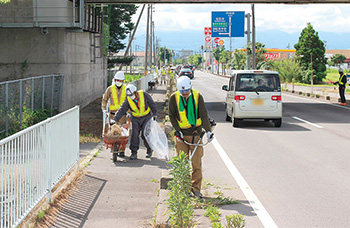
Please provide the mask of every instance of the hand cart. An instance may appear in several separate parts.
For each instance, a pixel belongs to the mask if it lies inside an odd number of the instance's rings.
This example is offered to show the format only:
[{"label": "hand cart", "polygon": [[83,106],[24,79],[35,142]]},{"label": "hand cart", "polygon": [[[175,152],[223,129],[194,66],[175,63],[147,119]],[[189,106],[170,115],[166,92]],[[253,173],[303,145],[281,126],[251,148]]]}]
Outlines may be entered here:
[{"label": "hand cart", "polygon": [[[129,134],[126,136],[121,136],[117,135],[113,136],[108,136],[104,135],[105,133],[105,128],[108,127],[110,131],[110,127],[109,114],[108,116],[103,118],[104,119],[103,124],[103,135],[102,133],[103,140],[106,146],[106,149],[111,149],[112,157],[114,163],[115,161],[116,163],[118,154],[122,152],[125,152],[126,146],[126,145],[128,142],[129,138]],[[130,118],[127,118],[127,123],[120,126],[128,130],[128,134],[129,133],[130,123]],[[114,145],[118,146],[117,147],[117,150],[114,151]]]}]

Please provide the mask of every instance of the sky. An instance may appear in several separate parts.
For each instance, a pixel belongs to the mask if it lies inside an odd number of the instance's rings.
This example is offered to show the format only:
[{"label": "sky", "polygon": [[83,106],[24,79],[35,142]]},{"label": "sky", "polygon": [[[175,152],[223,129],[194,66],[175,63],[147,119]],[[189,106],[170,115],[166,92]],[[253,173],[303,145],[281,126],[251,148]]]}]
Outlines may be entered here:
[{"label": "sky", "polygon": [[[297,5],[275,4],[255,4],[256,41],[264,43],[266,48],[281,48],[279,49],[293,48],[298,41],[302,29],[306,27],[309,21],[318,33],[320,38],[326,45],[326,49],[350,49],[350,4],[319,4]],[[251,14],[251,4],[154,4],[153,20],[155,25],[155,36],[160,39],[159,46],[164,46],[177,52],[184,50],[192,50],[195,52],[200,52],[200,46],[204,44],[204,27],[211,27],[211,11],[244,11]],[[144,51],[145,44],[146,22],[146,7],[135,36],[136,39],[133,46],[134,50]],[[224,38],[226,50],[231,50],[244,47],[247,41],[246,35],[244,38]],[[138,11],[133,17],[133,21],[136,22],[141,10],[142,6],[141,4]]]}]

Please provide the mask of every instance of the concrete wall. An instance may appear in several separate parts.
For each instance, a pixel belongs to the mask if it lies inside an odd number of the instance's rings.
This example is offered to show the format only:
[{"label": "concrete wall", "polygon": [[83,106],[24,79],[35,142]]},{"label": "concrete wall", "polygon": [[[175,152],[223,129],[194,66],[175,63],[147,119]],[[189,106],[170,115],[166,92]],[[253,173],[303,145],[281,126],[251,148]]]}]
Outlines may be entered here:
[{"label": "concrete wall", "polygon": [[47,34],[42,34],[40,28],[0,28],[0,81],[12,80],[42,75],[46,75],[56,73],[61,73],[65,75],[64,82],[62,100],[60,111],[66,110],[75,105],[85,106],[98,97],[101,97],[106,87],[107,79],[106,60],[103,58],[96,58],[96,63],[90,63],[93,58],[93,50],[91,46],[92,35],[87,32],[68,32],[62,28],[49,28]]}]

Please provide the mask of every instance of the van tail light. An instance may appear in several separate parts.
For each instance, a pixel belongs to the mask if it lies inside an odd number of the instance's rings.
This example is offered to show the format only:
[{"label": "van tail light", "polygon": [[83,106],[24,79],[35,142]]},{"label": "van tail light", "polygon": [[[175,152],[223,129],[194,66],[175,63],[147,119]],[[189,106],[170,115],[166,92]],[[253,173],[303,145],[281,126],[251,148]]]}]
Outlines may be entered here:
[{"label": "van tail light", "polygon": [[243,95],[236,95],[235,98],[236,101],[245,100],[245,96]]},{"label": "van tail light", "polygon": [[273,96],[272,95],[271,100],[276,101],[281,101],[281,96],[279,95],[277,96]]}]

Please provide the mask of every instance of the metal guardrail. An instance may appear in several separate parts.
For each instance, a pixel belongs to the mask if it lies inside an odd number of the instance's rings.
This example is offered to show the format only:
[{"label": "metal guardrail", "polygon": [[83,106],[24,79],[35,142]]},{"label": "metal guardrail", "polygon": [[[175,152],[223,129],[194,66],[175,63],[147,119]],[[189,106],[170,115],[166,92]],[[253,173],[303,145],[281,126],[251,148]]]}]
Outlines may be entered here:
[{"label": "metal guardrail", "polygon": [[23,119],[27,118],[26,114],[30,112],[41,110],[43,109],[50,110],[52,115],[54,110],[58,111],[61,103],[62,90],[63,86],[64,74],[59,75],[50,75],[35,77],[12,81],[0,82],[0,134],[4,133],[7,137],[12,129],[23,129]]},{"label": "metal guardrail", "polygon": [[1,185],[0,190],[0,228],[17,227],[21,222],[35,207],[47,195],[47,200],[51,200],[51,190],[75,165],[79,163],[79,106],[73,108],[26,129],[0,141],[0,181]]}]

